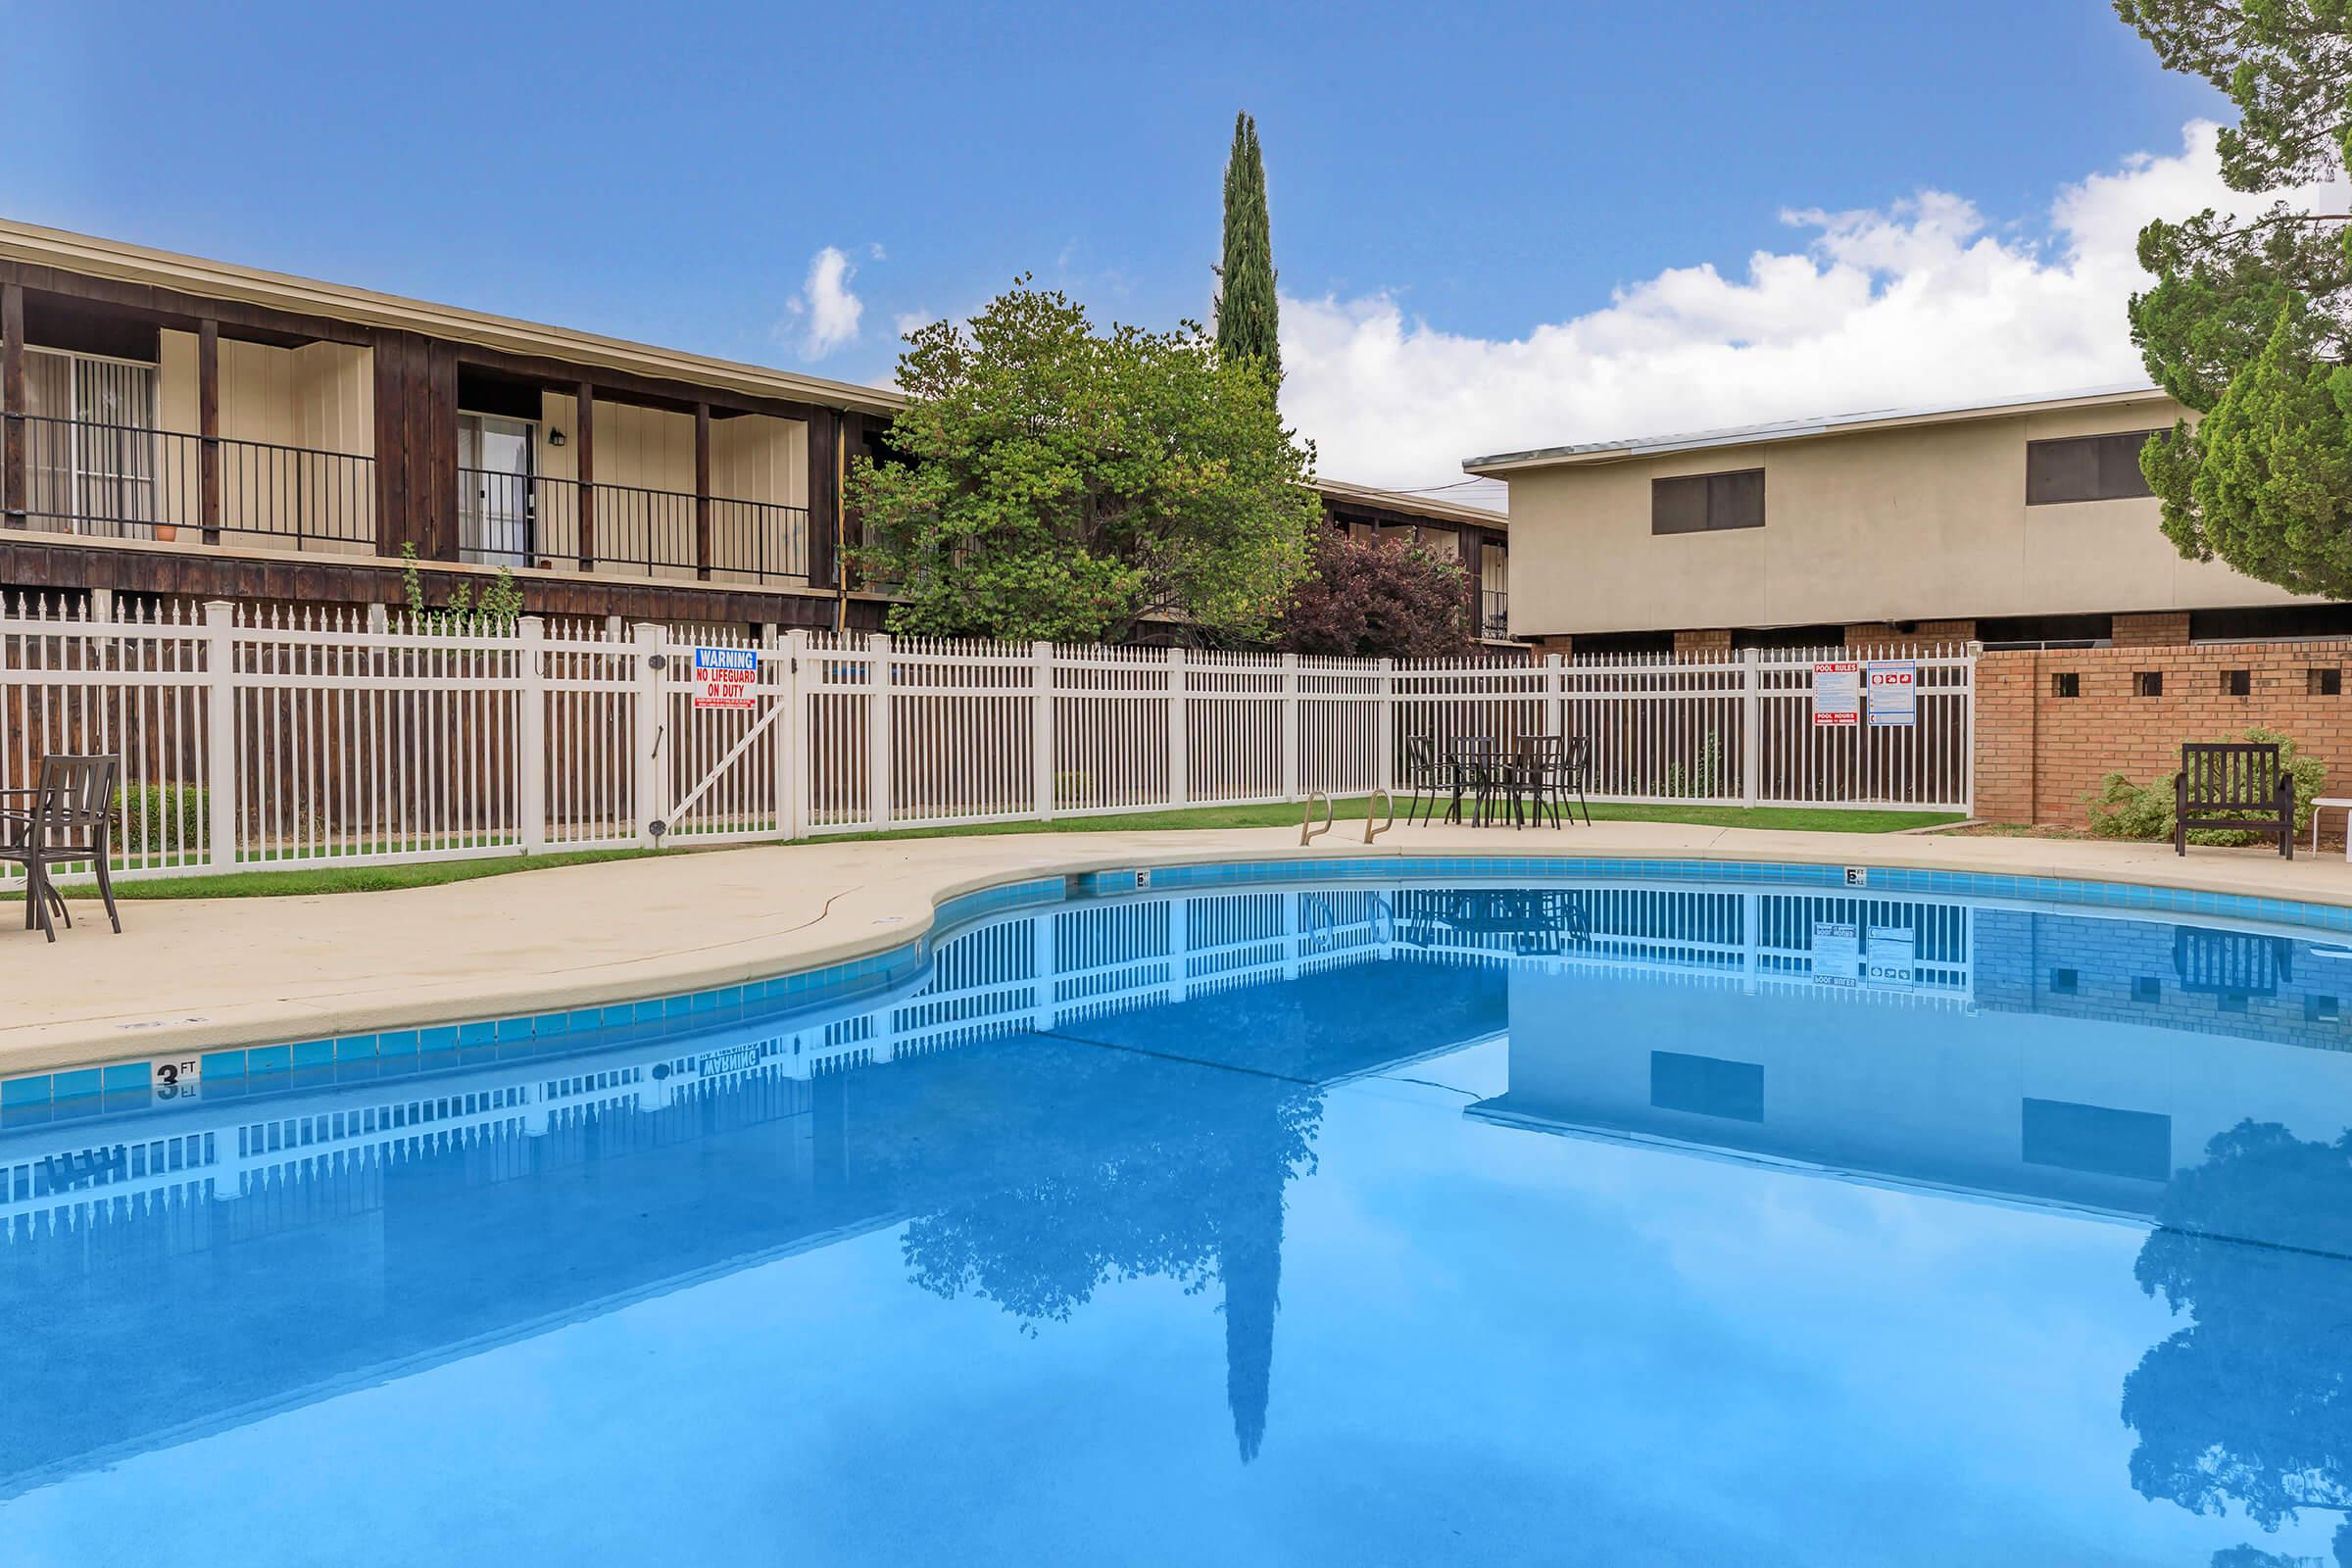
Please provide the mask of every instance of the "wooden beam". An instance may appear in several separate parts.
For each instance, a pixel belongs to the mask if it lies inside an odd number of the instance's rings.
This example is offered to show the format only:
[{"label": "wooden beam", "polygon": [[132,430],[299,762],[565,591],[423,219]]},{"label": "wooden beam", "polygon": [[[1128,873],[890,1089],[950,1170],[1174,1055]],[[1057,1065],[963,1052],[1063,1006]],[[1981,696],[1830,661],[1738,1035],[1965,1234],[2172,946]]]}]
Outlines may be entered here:
[{"label": "wooden beam", "polygon": [[584,571],[594,571],[596,556],[594,467],[594,386],[583,379],[576,384],[575,435],[578,493],[578,567]]},{"label": "wooden beam", "polygon": [[695,514],[697,576],[708,581],[711,575],[712,552],[710,492],[711,466],[710,455],[711,416],[710,405],[707,402],[697,402],[695,409]]},{"label": "wooden beam", "polygon": [[840,521],[838,473],[839,433],[835,417],[827,412],[808,422],[808,569],[810,585],[820,587],[839,587],[838,536]]},{"label": "wooden beam", "polygon": [[410,531],[407,464],[407,404],[413,393],[409,368],[415,339],[407,333],[384,332],[372,347],[376,554],[387,557],[399,555],[404,544],[414,541]]},{"label": "wooden beam", "polygon": [[5,526],[18,530],[27,526],[24,348],[24,296],[22,284],[12,281],[0,285],[0,415],[4,415],[5,432],[4,452],[0,457],[0,505],[5,511]]},{"label": "wooden beam", "polygon": [[155,324],[193,331],[208,317],[230,328],[232,337],[245,330],[304,341],[331,341],[364,346],[376,338],[379,330],[365,324],[277,310],[234,300],[219,299],[23,263],[0,263],[0,276],[36,292],[119,309]]},{"label": "wooden beam", "polygon": [[197,348],[201,522],[204,544],[217,545],[220,541],[222,484],[220,435],[219,322],[208,316],[198,321]]},{"label": "wooden beam", "polygon": [[[680,413],[691,413],[698,403],[708,402],[717,414],[755,414],[799,420],[811,419],[818,411],[817,406],[799,401],[733,392],[728,389],[595,367],[592,377],[611,401],[639,403]],[[463,365],[560,389],[568,388],[580,380],[587,367],[571,362],[500,350],[468,342],[455,345]]]}]

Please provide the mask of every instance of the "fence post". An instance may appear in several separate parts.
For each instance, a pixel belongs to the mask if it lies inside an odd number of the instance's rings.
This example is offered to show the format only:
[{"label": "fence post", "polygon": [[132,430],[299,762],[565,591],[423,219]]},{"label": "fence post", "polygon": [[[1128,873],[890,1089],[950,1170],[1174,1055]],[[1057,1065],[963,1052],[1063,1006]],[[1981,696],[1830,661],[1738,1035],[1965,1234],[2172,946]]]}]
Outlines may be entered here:
[{"label": "fence post", "polygon": [[654,831],[654,824],[666,822],[668,799],[666,760],[663,754],[667,714],[666,627],[654,623],[639,623],[634,630],[636,679],[634,727],[635,755],[633,797],[639,844],[658,848],[662,837]]},{"label": "fence post", "polygon": [[518,766],[517,800],[520,851],[525,856],[544,853],[548,846],[545,623],[541,616],[525,615],[517,621]]},{"label": "fence post", "polygon": [[1055,752],[1053,644],[1037,640],[1031,644],[1033,812],[1040,819],[1052,819],[1055,810],[1054,759]]},{"label": "fence post", "polygon": [[867,638],[867,674],[868,706],[866,729],[867,753],[868,818],[871,829],[887,828],[893,813],[893,673],[894,658],[892,637],[877,632]]},{"label": "fence post", "polygon": [[236,865],[238,829],[236,733],[233,605],[223,600],[205,603],[207,696],[206,761],[208,815],[208,864],[216,872],[232,871]]},{"label": "fence post", "polygon": [[1298,800],[1301,791],[1300,758],[1299,655],[1286,653],[1282,658],[1283,684],[1282,734],[1282,794],[1286,801]]},{"label": "fence post", "polygon": [[804,762],[807,743],[806,699],[802,682],[802,664],[808,654],[808,632],[796,629],[781,634],[782,665],[778,676],[783,689],[778,699],[787,710],[776,721],[773,757],[779,832],[785,840],[798,840],[805,832],[807,772]]},{"label": "fence post", "polygon": [[1566,682],[1563,657],[1555,652],[1544,656],[1543,674],[1543,734],[1552,737],[1563,737],[1567,735],[1565,705]]},{"label": "fence post", "polygon": [[[1395,681],[1396,662],[1394,658],[1383,658],[1377,661],[1377,710],[1375,729],[1376,755],[1373,781],[1376,788],[1392,792],[1395,787],[1396,721]],[[1367,802],[1367,813],[1372,809]]]},{"label": "fence post", "polygon": [[1760,772],[1764,709],[1762,674],[1762,651],[1752,647],[1741,652],[1740,677],[1741,708],[1740,742],[1740,801],[1743,806],[1755,807],[1760,795]]},{"label": "fence post", "polygon": [[1177,646],[1168,650],[1167,750],[1170,806],[1180,808],[1189,805],[1189,742],[1188,661],[1186,650]]}]

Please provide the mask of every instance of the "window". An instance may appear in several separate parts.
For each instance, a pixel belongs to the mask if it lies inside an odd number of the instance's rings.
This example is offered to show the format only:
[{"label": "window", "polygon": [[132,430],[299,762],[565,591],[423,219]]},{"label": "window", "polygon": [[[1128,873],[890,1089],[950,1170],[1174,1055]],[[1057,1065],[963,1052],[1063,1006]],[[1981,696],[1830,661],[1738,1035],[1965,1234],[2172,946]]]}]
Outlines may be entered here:
[{"label": "window", "polygon": [[2150,1004],[2160,1003],[2162,999],[2162,982],[2154,977],[2138,977],[2132,981],[2132,999],[2135,1003]]},{"label": "window", "polygon": [[2133,680],[2134,695],[2143,698],[2160,698],[2163,694],[2164,680],[2162,671],[2139,671],[2134,673]]},{"label": "window", "polygon": [[2027,1099],[2023,1102],[2022,1157],[2028,1163],[2089,1173],[2163,1182],[2171,1176],[2170,1116],[2070,1102]]},{"label": "window", "polygon": [[1764,1068],[1758,1064],[1674,1053],[1652,1052],[1650,1103],[1653,1107],[1756,1123],[1764,1122]]},{"label": "window", "polygon": [[2307,695],[2320,696],[2337,696],[2341,694],[2341,667],[2312,667],[2307,670]]},{"label": "window", "polygon": [[2308,1022],[2334,1021],[2339,1016],[2338,1002],[2334,996],[2311,994],[2304,998],[2304,1015]]},{"label": "window", "polygon": [[1732,472],[1652,479],[1652,533],[1660,535],[1762,527],[1765,521],[1765,474],[1762,468]]},{"label": "window", "polygon": [[2246,697],[2250,695],[2250,670],[2242,669],[2225,669],[2220,672],[2220,690],[2222,695],[2231,697]]},{"label": "window", "polygon": [[2150,436],[2164,432],[2144,430],[2108,435],[2034,441],[2027,444],[2027,502],[2028,506],[2144,497],[2151,495],[2138,465],[2138,454]]},{"label": "window", "polygon": [[2057,672],[2052,675],[2051,696],[2057,699],[2074,699],[2080,697],[2081,677],[2079,672]]},{"label": "window", "polygon": [[2049,979],[2049,989],[2054,995],[2076,995],[2079,991],[2079,971],[2070,967],[2052,969]]}]

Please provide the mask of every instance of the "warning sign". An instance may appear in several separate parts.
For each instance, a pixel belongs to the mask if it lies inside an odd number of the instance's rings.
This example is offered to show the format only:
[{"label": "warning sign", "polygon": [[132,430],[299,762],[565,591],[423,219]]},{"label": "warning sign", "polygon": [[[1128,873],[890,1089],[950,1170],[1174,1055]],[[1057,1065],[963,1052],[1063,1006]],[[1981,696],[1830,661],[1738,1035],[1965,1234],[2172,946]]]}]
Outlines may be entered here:
[{"label": "warning sign", "polygon": [[758,650],[699,647],[694,650],[692,705],[694,709],[751,710],[756,707],[755,689],[758,678]]},{"label": "warning sign", "polygon": [[1919,665],[1913,661],[1896,662],[1873,662],[1865,667],[1869,727],[1916,727]]},{"label": "warning sign", "polygon": [[1862,718],[1861,686],[1861,664],[1857,662],[1827,662],[1813,664],[1813,723],[1817,726],[1859,726]]}]

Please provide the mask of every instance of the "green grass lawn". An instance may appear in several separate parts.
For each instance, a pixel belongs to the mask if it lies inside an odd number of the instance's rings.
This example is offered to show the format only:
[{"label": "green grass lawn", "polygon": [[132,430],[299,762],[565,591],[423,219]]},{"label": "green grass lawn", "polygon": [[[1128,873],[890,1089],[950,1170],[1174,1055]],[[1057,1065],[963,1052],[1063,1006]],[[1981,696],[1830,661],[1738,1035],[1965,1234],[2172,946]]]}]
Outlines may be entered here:
[{"label": "green grass lawn", "polygon": [[[118,881],[118,899],[136,900],[290,896],[372,892],[454,883],[561,866],[638,858],[655,854],[717,853],[730,848],[772,850],[787,846],[715,846],[700,851],[688,839],[665,851],[627,849],[399,864],[315,867]],[[1211,829],[1298,825],[1302,808],[1294,804],[1200,808],[1042,821],[1033,820],[834,835],[800,842],[853,842],[986,835]],[[1880,834],[1959,821],[1959,814],[1902,810],[1593,805],[1593,820],[1637,820],[1748,828]],[[1335,816],[1344,822],[1362,819],[1367,801],[1349,798],[1335,803]],[[76,899],[95,893],[86,886],[72,893]],[[7,894],[0,902],[12,902],[23,895]]]}]

